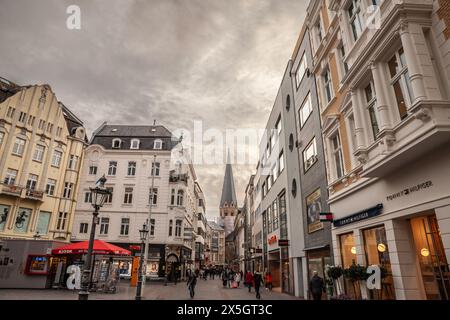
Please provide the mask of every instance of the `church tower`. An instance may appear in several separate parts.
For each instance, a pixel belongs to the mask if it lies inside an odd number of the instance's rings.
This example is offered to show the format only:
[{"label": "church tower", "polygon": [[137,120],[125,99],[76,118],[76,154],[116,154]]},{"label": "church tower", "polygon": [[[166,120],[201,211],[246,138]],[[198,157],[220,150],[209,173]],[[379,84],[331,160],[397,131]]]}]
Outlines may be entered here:
[{"label": "church tower", "polygon": [[234,219],[237,214],[238,210],[235,189],[232,169],[229,152],[228,152],[224,178],[223,184],[222,193],[220,204],[220,215],[219,224],[225,229],[225,237],[232,232],[234,228]]}]

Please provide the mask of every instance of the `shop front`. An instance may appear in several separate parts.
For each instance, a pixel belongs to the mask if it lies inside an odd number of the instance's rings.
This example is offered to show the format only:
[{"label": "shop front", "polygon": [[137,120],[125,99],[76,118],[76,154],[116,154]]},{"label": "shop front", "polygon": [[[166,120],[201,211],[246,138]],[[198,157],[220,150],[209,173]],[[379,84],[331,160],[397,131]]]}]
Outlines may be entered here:
[{"label": "shop front", "polygon": [[369,291],[363,283],[357,287],[350,277],[342,280],[345,293],[352,298],[414,300],[448,300],[450,296],[450,272],[448,263],[450,256],[450,178],[450,150],[444,150],[438,156],[434,155],[417,163],[409,164],[407,172],[399,171],[381,179],[369,180],[356,191],[345,195],[334,195],[329,202],[333,218],[332,236],[336,264],[348,269],[354,264],[365,266],[378,265],[381,270],[381,287]]},{"label": "shop front", "polygon": [[[313,277],[315,270],[322,279],[327,279],[326,270],[327,265],[331,265],[332,263],[329,246],[324,246],[322,247],[312,248],[308,248],[306,251],[307,262],[308,270],[307,269],[308,274],[307,279],[311,279]],[[325,291],[322,298],[325,299],[327,298]]]}]

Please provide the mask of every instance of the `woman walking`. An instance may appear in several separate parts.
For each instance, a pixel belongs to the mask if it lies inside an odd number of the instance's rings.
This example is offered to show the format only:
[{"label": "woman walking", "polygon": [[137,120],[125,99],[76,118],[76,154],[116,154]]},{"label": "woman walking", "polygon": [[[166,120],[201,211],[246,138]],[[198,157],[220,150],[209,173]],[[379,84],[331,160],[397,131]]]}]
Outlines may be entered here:
[{"label": "woman walking", "polygon": [[237,284],[238,289],[240,286],[241,279],[241,275],[240,272],[237,272],[235,275],[235,280]]},{"label": "woman walking", "polygon": [[271,291],[272,291],[273,283],[272,285],[273,278],[270,272],[267,272],[266,274],[265,281],[266,289],[270,290]]},{"label": "woman walking", "polygon": [[249,270],[248,270],[245,277],[245,285],[249,286],[248,287],[248,291],[250,294],[252,286],[254,280],[253,275]]}]

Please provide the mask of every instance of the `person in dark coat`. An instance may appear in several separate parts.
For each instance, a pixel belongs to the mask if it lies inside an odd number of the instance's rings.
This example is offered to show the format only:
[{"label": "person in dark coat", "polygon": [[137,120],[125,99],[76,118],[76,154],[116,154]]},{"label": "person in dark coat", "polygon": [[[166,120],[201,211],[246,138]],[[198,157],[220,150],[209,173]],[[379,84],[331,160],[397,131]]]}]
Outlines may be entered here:
[{"label": "person in dark coat", "polygon": [[325,290],[324,280],[319,276],[317,271],[314,271],[313,276],[310,281],[309,286],[309,288],[314,300],[321,300],[322,296],[322,293],[326,291]]},{"label": "person in dark coat", "polygon": [[261,285],[265,284],[263,282],[263,278],[261,274],[259,272],[255,272],[254,277],[253,275],[254,282],[253,280],[256,294],[256,298],[259,299],[261,298],[260,293],[260,291]]}]

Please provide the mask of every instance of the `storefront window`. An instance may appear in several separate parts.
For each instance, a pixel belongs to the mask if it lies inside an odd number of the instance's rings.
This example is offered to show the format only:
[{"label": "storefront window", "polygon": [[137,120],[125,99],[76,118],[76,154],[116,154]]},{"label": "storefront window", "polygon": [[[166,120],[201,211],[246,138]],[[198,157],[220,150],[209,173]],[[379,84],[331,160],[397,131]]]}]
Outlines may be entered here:
[{"label": "storefront window", "polygon": [[10,209],[10,206],[2,205],[0,205],[0,231],[3,231],[5,227],[7,220]]},{"label": "storefront window", "polygon": [[28,229],[28,226],[30,219],[32,211],[31,209],[23,208],[21,208],[20,207],[15,220],[14,231],[20,233],[26,233]]},{"label": "storefront window", "polygon": [[[356,251],[356,246],[355,246],[353,233],[349,233],[347,234],[339,235],[340,243],[341,256],[342,266],[344,269],[349,268],[352,264],[356,264],[356,258],[357,260]],[[358,296],[355,293],[355,288],[353,283],[348,279],[344,278],[344,287],[347,295],[354,299]]]},{"label": "storefront window", "polygon": [[366,263],[367,266],[374,265],[379,265],[382,269],[382,285],[381,290],[370,290],[370,298],[373,299],[382,300],[395,299],[395,292],[393,282],[390,258],[387,243],[386,234],[384,226],[374,227],[363,231]]},{"label": "storefront window", "polygon": [[28,260],[28,264],[27,271],[26,273],[31,275],[34,274],[47,274],[48,266],[48,257],[44,256],[29,256]]}]

